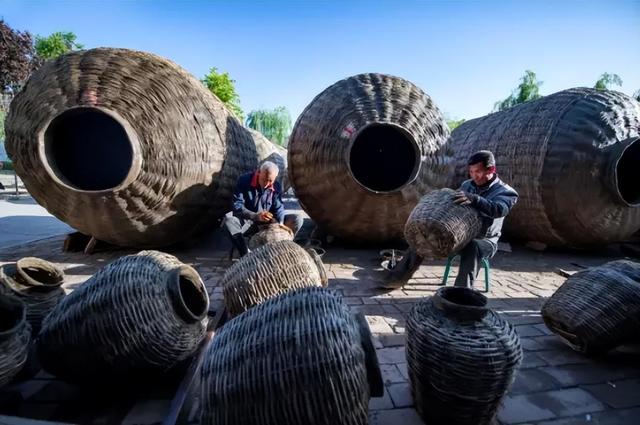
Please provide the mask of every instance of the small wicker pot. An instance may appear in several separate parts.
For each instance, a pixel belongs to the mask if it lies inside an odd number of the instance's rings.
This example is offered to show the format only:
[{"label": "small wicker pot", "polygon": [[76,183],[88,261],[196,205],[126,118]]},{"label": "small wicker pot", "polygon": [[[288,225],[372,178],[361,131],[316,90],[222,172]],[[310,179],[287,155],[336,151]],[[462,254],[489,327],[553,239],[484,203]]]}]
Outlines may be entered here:
[{"label": "small wicker pot", "polygon": [[307,287],[327,286],[328,280],[324,266],[320,258],[314,250],[305,250],[295,243],[290,241],[279,241],[263,246],[243,257],[226,271],[221,283],[223,287],[225,304],[228,312],[231,316],[235,316],[272,297],[290,290]]},{"label": "small wicker pot", "polygon": [[453,171],[452,155],[447,144],[449,131],[442,114],[429,96],[411,82],[395,76],[367,72],[340,80],[317,95],[301,114],[294,126],[288,145],[289,178],[301,205],[309,215],[327,234],[357,242],[380,242],[402,238],[403,227],[411,211],[421,197],[431,190],[446,187]]},{"label": "small wicker pot", "polygon": [[472,289],[447,287],[439,290],[435,295],[417,304],[410,312],[407,319],[407,356],[409,377],[417,411],[426,423],[436,425],[483,425],[492,423],[500,403],[514,379],[522,358],[522,351],[519,339],[514,327],[486,307],[487,298]]},{"label": "small wicker pot", "polygon": [[430,193],[422,198],[409,217],[405,226],[405,239],[409,244],[420,256],[428,258],[445,258],[463,248],[474,238],[478,236],[482,227],[482,222],[477,212],[471,207],[454,204],[452,197],[455,191],[449,189],[442,189]]},{"label": "small wicker pot", "polygon": [[599,354],[610,350],[621,344],[640,341],[640,263],[624,260],[619,260],[579,272],[568,278],[558,290],[547,300],[542,309],[542,315],[548,328],[558,335],[574,350],[589,354]]},{"label": "small wicker pot", "polygon": [[228,110],[199,80],[171,61],[145,52],[112,48],[97,48],[67,54],[46,62],[32,74],[22,90],[13,98],[6,121],[6,150],[30,194],[53,215],[85,234],[116,245],[153,248],[169,245],[203,233],[228,211],[235,185],[239,176],[257,166],[256,148],[250,134]]},{"label": "small wicker pot", "polygon": [[31,329],[29,324],[26,319],[26,306],[18,299],[14,297],[5,295],[0,295],[0,388],[6,384],[21,371],[26,362],[29,350],[29,345],[31,337]]},{"label": "small wicker pot", "polygon": [[130,378],[138,373],[166,371],[193,354],[204,337],[209,300],[203,283],[196,271],[173,256],[155,251],[143,251],[137,254],[123,257],[106,266],[57,305],[45,322],[38,338],[38,354],[44,368],[51,373],[69,381],[86,381],[100,379]]},{"label": "small wicker pot", "polygon": [[221,425],[300,425],[368,424],[368,403],[370,395],[381,396],[383,387],[368,327],[362,316],[356,318],[337,295],[323,288],[303,288],[272,298],[228,322],[216,335],[205,357],[202,368],[202,404],[201,423]]},{"label": "small wicker pot", "polygon": [[252,236],[249,242],[249,249],[256,249],[259,247],[273,242],[286,240],[287,241],[292,241],[294,237],[293,233],[289,227],[276,223],[262,227],[259,232]]},{"label": "small wicker pot", "polygon": [[55,265],[39,258],[29,257],[20,260],[15,264],[7,264],[0,267],[0,293],[13,295],[26,304],[26,317],[31,327],[33,335],[37,334],[44,319],[66,294],[61,286],[64,281],[64,273]]}]

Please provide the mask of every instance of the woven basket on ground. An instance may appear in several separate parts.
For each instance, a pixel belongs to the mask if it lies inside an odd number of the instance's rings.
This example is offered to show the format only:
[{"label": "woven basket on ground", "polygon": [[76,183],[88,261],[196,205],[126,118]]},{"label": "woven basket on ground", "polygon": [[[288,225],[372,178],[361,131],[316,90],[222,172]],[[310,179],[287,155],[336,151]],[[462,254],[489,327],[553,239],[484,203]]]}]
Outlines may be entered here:
[{"label": "woven basket on ground", "polygon": [[165,371],[193,354],[204,337],[209,300],[204,285],[197,272],[173,256],[155,251],[143,251],[137,254],[123,257],[109,264],[60,302],[47,318],[38,337],[38,355],[45,369],[56,376],[72,381],[87,381],[101,378],[116,379],[150,371]]},{"label": "woven basket on ground", "polygon": [[257,152],[257,158],[260,165],[266,161],[274,162],[279,167],[279,173],[277,179],[282,186],[283,192],[286,192],[290,187],[287,171],[287,150],[270,141],[261,133],[252,129],[248,129],[254,141]]},{"label": "woven basket on ground", "polygon": [[14,297],[3,294],[0,297],[0,387],[4,386],[14,377],[18,374],[26,362],[29,350],[29,344],[31,337],[31,329],[29,324],[26,319],[26,306],[18,299]]},{"label": "woven basket on ground", "polygon": [[434,296],[420,302],[413,307],[407,318],[407,356],[409,377],[416,408],[425,423],[436,425],[462,424],[469,425],[487,425],[492,423],[502,399],[514,379],[522,358],[522,350],[518,336],[513,326],[486,307],[487,299],[481,294],[470,289],[449,287],[438,290]]},{"label": "woven basket on ground", "polygon": [[454,130],[451,137],[451,146],[456,156],[456,181],[451,185],[457,187],[467,176],[466,161],[476,150],[489,149],[495,154],[499,176],[519,192],[519,200],[505,221],[505,231],[513,238],[542,242],[549,245],[583,248],[624,240],[640,229],[640,186],[638,182],[637,165],[640,161],[640,103],[622,93],[584,88],[577,88],[562,91],[506,110],[466,122]]},{"label": "woven basket on ground", "polygon": [[71,53],[47,62],[32,75],[21,92],[13,99],[6,121],[6,149],[30,194],[51,213],[83,233],[104,241],[123,246],[150,247],[164,246],[200,234],[228,211],[237,177],[257,166],[256,149],[247,130],[202,83],[173,62],[148,53],[122,49],[101,48]]},{"label": "woven basket on ground", "polygon": [[286,226],[276,223],[265,226],[262,226],[260,230],[254,235],[253,235],[249,241],[249,249],[256,249],[259,247],[273,242],[285,240],[292,241],[294,237],[292,230]]},{"label": "woven basket on ground", "polygon": [[478,236],[483,225],[477,212],[471,207],[454,204],[452,197],[455,191],[449,189],[441,189],[424,196],[413,210],[410,215],[405,226],[405,239],[409,244],[420,256],[428,258],[445,258],[463,248],[474,238]]},{"label": "woven basket on ground", "polygon": [[233,317],[270,298],[287,291],[300,288],[314,286],[327,286],[328,281],[325,269],[319,256],[312,250],[305,250],[295,243],[290,241],[279,241],[263,246],[243,257],[228,269],[222,279],[225,303],[228,313]]},{"label": "woven basket on ground", "polygon": [[216,335],[205,356],[202,368],[202,403],[201,423],[221,425],[299,425],[368,424],[368,404],[370,395],[380,396],[383,388],[368,326],[352,314],[339,296],[323,288],[304,288],[282,294],[255,307],[228,322]]},{"label": "woven basket on ground", "polygon": [[383,241],[402,238],[403,228],[407,218],[420,197],[430,190],[445,187],[452,171],[452,157],[445,144],[450,133],[442,114],[423,91],[407,80],[383,74],[361,74],[339,81],[322,92],[306,107],[295,124],[288,146],[289,178],[301,205],[314,221],[327,232],[338,237],[355,241]]},{"label": "woven basket on ground", "polygon": [[31,257],[26,257],[15,263],[6,264],[0,267],[0,293],[13,295],[26,304],[26,316],[34,335],[38,332],[44,319],[66,294],[61,286],[64,281],[64,273],[55,265],[42,259]]},{"label": "woven basket on ground", "polygon": [[640,263],[624,260],[619,260],[573,274],[547,301],[542,308],[542,315],[547,326],[575,350],[580,352],[598,354],[608,351],[623,343],[640,341]]}]

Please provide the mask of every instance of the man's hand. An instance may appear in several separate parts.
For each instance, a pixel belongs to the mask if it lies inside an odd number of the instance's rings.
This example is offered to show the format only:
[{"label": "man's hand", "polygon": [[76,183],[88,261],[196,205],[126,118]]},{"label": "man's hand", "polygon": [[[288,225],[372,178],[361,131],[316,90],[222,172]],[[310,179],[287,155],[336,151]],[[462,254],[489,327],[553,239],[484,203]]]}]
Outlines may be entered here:
[{"label": "man's hand", "polygon": [[273,214],[268,211],[260,211],[262,212],[258,213],[258,221],[260,222],[267,223],[272,221],[273,219]]},{"label": "man's hand", "polygon": [[454,202],[455,203],[459,205],[471,205],[474,200],[476,195],[471,194],[467,192],[462,191],[458,191],[453,194],[452,198]]}]

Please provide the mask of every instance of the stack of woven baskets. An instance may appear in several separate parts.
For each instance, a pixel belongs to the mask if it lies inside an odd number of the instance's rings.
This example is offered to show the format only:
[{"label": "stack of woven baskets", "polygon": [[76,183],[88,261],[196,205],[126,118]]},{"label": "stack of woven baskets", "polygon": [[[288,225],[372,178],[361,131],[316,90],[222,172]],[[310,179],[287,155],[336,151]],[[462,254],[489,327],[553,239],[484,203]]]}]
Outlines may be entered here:
[{"label": "stack of woven baskets", "polygon": [[547,326],[576,351],[592,354],[604,353],[624,343],[640,341],[640,263],[624,260],[619,260],[579,272],[568,278],[565,282],[549,299],[542,308],[542,315]]}]

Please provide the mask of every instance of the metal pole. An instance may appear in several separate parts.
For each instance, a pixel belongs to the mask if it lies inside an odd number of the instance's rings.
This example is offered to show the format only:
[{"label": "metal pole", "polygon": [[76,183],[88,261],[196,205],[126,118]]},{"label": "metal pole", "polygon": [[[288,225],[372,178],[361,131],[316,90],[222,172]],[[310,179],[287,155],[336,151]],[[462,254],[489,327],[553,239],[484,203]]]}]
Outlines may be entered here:
[{"label": "metal pole", "polygon": [[15,195],[17,196],[19,195],[18,186],[18,180],[17,175],[14,169],[13,173],[14,172],[15,190]]}]

